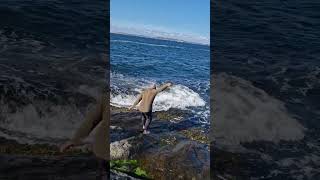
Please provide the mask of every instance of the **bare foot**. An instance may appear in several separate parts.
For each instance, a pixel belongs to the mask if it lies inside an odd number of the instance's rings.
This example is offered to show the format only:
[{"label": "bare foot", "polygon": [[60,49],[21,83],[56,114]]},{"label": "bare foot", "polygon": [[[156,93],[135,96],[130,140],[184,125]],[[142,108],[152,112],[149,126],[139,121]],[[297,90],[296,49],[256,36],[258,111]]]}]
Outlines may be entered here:
[{"label": "bare foot", "polygon": [[143,134],[150,134],[150,131],[144,130]]}]

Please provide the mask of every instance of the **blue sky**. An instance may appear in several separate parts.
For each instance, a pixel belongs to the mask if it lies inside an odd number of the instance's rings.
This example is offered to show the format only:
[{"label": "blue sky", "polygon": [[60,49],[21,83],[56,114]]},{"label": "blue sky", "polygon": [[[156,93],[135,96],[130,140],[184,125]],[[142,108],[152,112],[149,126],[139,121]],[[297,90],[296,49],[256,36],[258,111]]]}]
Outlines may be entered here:
[{"label": "blue sky", "polygon": [[145,28],[168,32],[181,33],[190,35],[195,36],[200,36],[204,37],[209,38],[210,32],[210,0],[111,0],[111,7],[110,11],[111,19],[111,26],[130,27],[141,29]]}]

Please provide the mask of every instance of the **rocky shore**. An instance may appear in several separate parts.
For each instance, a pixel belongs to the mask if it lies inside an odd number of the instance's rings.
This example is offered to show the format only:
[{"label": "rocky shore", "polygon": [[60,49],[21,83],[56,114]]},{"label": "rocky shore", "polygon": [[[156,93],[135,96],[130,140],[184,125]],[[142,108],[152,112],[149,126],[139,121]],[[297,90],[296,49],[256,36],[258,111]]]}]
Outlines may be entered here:
[{"label": "rocky shore", "polygon": [[62,154],[58,150],[57,146],[45,144],[32,145],[26,144],[20,144],[15,141],[2,138],[0,140],[1,144],[0,149],[0,179],[6,180],[7,179],[13,180],[17,179],[30,180],[64,179],[77,180],[94,180],[100,175],[98,162],[95,157],[88,151],[84,149],[76,149]]},{"label": "rocky shore", "polygon": [[210,173],[209,139],[207,130],[199,124],[184,120],[188,113],[180,110],[172,110],[164,112],[155,112],[153,120],[150,128],[151,134],[147,135],[141,134],[141,120],[140,113],[136,111],[129,112],[125,109],[113,107],[111,111],[111,139],[110,152],[111,160],[136,160],[140,166],[147,174],[146,178],[155,179],[171,179],[175,176],[175,179],[209,179]]},{"label": "rocky shore", "polygon": [[[207,129],[198,124],[183,120],[189,114],[180,110],[172,110],[165,112],[156,112],[150,130],[152,134],[146,135],[140,134],[140,113],[135,111],[129,112],[125,109],[112,107],[111,112],[111,132],[110,136],[111,140],[110,150],[111,166],[111,179],[169,179],[173,177],[180,179],[209,179],[210,172],[209,139]],[[43,144],[21,144],[13,140],[9,140],[4,138],[0,138],[0,179],[68,179],[87,180],[99,178],[100,173],[98,162],[91,152],[89,147],[81,147],[64,153],[60,153],[57,145]],[[126,162],[134,162],[134,164],[129,164]]]}]

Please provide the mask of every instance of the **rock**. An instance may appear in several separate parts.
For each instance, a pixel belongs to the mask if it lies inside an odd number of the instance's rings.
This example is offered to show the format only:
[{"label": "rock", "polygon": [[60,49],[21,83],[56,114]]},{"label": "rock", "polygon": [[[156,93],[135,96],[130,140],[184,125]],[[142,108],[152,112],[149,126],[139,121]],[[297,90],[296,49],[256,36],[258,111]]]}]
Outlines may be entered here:
[{"label": "rock", "polygon": [[183,130],[180,132],[188,138],[192,140],[197,141],[201,143],[209,145],[210,143],[208,132],[206,131],[202,128],[189,128],[191,129]]},{"label": "rock", "polygon": [[120,159],[127,159],[129,157],[130,153],[130,148],[132,148],[132,146],[128,141],[126,138],[125,140],[117,141],[110,144],[110,154],[111,160]]},{"label": "rock", "polygon": [[3,154],[23,155],[44,156],[49,156],[70,155],[81,155],[79,154],[86,155],[91,154],[91,151],[88,150],[89,147],[85,146],[74,148],[66,152],[62,153],[60,152],[58,147],[56,145],[44,144],[21,144],[14,140],[10,140],[3,138],[0,137],[0,142],[1,144],[0,149],[0,153]]},{"label": "rock", "polygon": [[113,170],[111,170],[110,175],[110,179],[115,180],[138,180],[138,179],[133,177],[121,172]]},{"label": "rock", "polygon": [[139,140],[142,138],[138,137],[132,137],[118,141],[112,142],[110,145],[110,158],[111,160],[122,159],[128,159],[134,154],[138,152],[141,147],[142,149],[142,142]]},{"label": "rock", "polygon": [[210,168],[209,161],[210,157],[207,148],[203,145],[193,141],[183,141],[171,148],[161,148],[157,150],[153,149],[138,155],[140,157],[136,158],[139,159],[143,167],[151,174],[153,179],[171,179],[172,177],[176,177],[176,179],[210,179]]},{"label": "rock", "polygon": [[[127,112],[113,111],[111,117],[111,123],[112,128],[110,129],[111,139],[111,145],[110,149],[111,159],[134,159],[138,161],[140,166],[145,170],[150,178],[157,179],[172,179],[173,176],[177,179],[209,179],[210,171],[209,161],[210,161],[208,140],[202,133],[201,127],[189,121],[180,120],[179,122],[172,123],[169,117],[177,117],[171,114],[166,115],[167,112],[156,113],[160,116],[155,115],[152,123],[150,127],[151,134],[145,135],[141,134],[140,113],[136,112]],[[159,120],[158,117],[166,117],[165,119]],[[196,126],[195,130],[192,129]]]},{"label": "rock", "polygon": [[54,157],[49,157],[29,155],[8,155],[0,154],[0,179],[13,179],[36,180],[54,179],[65,180],[95,180],[100,174],[97,159],[93,156],[76,156]]},{"label": "rock", "polygon": [[57,146],[46,144],[21,144],[14,140],[9,140],[4,138],[0,138],[0,179],[17,179],[34,180],[57,179],[64,180],[62,179],[79,180],[95,180],[97,176],[99,176],[98,162],[96,158],[92,153],[78,149],[68,151],[64,153],[60,153]]}]

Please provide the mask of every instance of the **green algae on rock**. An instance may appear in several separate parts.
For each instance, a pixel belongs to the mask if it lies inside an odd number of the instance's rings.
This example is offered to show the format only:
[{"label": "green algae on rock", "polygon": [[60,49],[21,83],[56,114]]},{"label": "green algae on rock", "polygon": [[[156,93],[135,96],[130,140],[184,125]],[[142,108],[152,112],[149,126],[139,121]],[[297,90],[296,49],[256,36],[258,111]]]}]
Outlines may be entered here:
[{"label": "green algae on rock", "polygon": [[139,165],[138,161],[136,160],[114,160],[110,161],[110,168],[114,170],[129,174],[130,175],[134,177],[140,178],[143,179],[150,179],[148,176],[147,172],[142,168]]},{"label": "green algae on rock", "polygon": [[110,111],[116,113],[125,112],[129,112],[131,111],[127,109],[129,108],[122,107],[110,106]]},{"label": "green algae on rock", "polygon": [[209,146],[210,142],[209,137],[208,138],[208,133],[205,133],[203,129],[199,128],[192,128],[190,129],[182,130],[181,133],[188,138],[192,140],[197,141],[204,144],[208,144]]},{"label": "green algae on rock", "polygon": [[167,121],[181,118],[181,115],[177,114],[173,114],[166,112],[160,111],[162,112],[156,112],[155,114],[157,119],[162,120],[167,120]]}]

